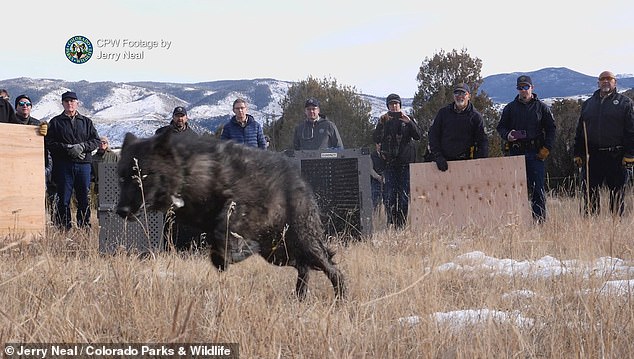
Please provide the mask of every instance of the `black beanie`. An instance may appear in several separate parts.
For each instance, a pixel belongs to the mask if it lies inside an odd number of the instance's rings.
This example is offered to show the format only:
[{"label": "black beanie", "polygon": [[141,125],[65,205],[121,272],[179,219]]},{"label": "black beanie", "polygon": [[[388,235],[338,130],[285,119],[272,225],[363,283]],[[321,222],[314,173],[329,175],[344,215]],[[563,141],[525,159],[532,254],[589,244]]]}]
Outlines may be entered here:
[{"label": "black beanie", "polygon": [[25,99],[26,99],[30,102],[32,102],[31,100],[27,95],[23,94],[16,97],[15,101],[15,105],[14,106],[17,110],[20,100]]}]

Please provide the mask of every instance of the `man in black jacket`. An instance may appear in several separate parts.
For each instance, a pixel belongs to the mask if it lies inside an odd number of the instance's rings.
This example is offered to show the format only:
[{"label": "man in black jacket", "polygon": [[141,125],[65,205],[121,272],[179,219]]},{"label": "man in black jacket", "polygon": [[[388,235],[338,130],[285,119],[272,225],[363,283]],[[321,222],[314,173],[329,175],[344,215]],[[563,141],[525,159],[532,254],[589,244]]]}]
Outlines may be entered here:
[{"label": "man in black jacket", "polygon": [[[48,125],[45,121],[41,121],[31,116],[32,104],[30,97],[25,94],[23,94],[16,97],[15,102],[16,123],[18,124],[39,126],[39,135],[46,136],[48,129]],[[52,159],[49,151],[45,148],[44,152],[45,164],[45,176],[47,192],[52,204],[54,200],[56,194],[55,190],[55,186],[52,182]]]},{"label": "man in black jacket", "polygon": [[388,226],[392,225],[397,229],[403,228],[407,222],[410,190],[410,163],[415,162],[416,156],[416,151],[413,140],[420,140],[421,136],[420,128],[409,116],[402,112],[401,108],[402,104],[400,96],[396,94],[389,94],[386,100],[388,112],[381,116],[373,135],[374,142],[380,145],[381,154],[386,163],[384,174],[384,202],[386,207],[387,221]]},{"label": "man in black jacket", "polygon": [[488,139],[485,133],[482,116],[474,107],[470,100],[470,87],[464,83],[460,83],[453,90],[454,102],[440,109],[429,130],[429,143],[430,149],[439,170],[444,171],[448,169],[447,161],[488,157]]},{"label": "man in black jacket", "polygon": [[[165,224],[163,233],[165,240],[166,249],[171,249],[172,245],[176,250],[186,250],[190,248],[193,242],[199,245],[201,244],[201,231],[193,227],[182,224],[176,216],[165,216]],[[188,124],[188,117],[186,109],[180,105],[174,108],[171,122],[167,125],[160,128],[155,131],[155,136],[168,131],[172,132],[174,136],[198,136],[198,133],[191,128]]]},{"label": "man in black jacket", "polygon": [[633,104],[631,100],[617,91],[615,75],[609,71],[604,71],[599,76],[598,84],[599,88],[590,98],[583,103],[576,133],[574,149],[575,163],[578,167],[585,167],[589,181],[589,200],[584,194],[586,214],[597,214],[599,210],[599,187],[605,183],[610,191],[610,211],[614,214],[622,215],[624,210],[624,187],[627,177],[627,167],[631,168],[634,164],[634,121]]},{"label": "man in black jacket", "polygon": [[504,141],[508,141],[509,148],[507,154],[513,156],[523,155],[525,159],[528,192],[531,198],[533,219],[537,222],[543,222],[546,217],[546,202],[544,185],[545,179],[545,161],[553,147],[555,136],[556,127],[553,116],[548,106],[538,99],[537,93],[533,93],[532,79],[528,76],[522,75],[517,78],[517,87],[518,94],[513,101],[506,105],[503,111],[497,130]]},{"label": "man in black jacket", "polygon": [[13,108],[9,102],[5,99],[0,97],[0,123],[14,123],[17,121],[14,109]]},{"label": "man in black jacket", "polygon": [[62,96],[63,113],[52,118],[49,123],[48,133],[45,138],[46,147],[51,153],[53,164],[53,181],[56,185],[58,193],[57,210],[55,218],[55,224],[59,229],[68,230],[72,227],[71,221],[70,204],[73,189],[77,200],[77,210],[76,217],[78,227],[86,229],[90,228],[90,207],[88,202],[91,173],[92,152],[99,146],[100,139],[91,119],[82,115],[77,112],[78,104],[78,99],[75,92],[67,91]]},{"label": "man in black jacket", "polygon": [[185,108],[181,106],[178,106],[174,108],[171,122],[168,125],[158,128],[155,132],[156,135],[161,134],[167,131],[171,131],[175,134],[182,135],[199,135],[187,124],[188,118],[187,112]]}]

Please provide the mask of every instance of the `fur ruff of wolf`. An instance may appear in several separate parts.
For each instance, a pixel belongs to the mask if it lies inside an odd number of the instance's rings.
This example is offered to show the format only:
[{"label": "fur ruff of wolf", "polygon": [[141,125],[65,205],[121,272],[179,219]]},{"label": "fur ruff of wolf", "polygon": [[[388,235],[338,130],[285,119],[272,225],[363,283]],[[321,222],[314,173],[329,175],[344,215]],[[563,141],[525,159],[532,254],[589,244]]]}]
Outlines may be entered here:
[{"label": "fur ruff of wolf", "polygon": [[343,275],[332,260],[334,253],[326,244],[318,207],[311,188],[301,177],[299,170],[282,154],[248,147],[229,141],[221,141],[209,136],[173,136],[169,132],[142,140],[129,132],[125,137],[117,169],[121,191],[116,213],[132,221],[141,209],[165,211],[172,207],[178,220],[206,232],[211,244],[210,253],[211,261],[218,270],[225,271],[231,263],[238,263],[255,253],[274,265],[294,266],[298,272],[296,293],[300,300],[306,297],[310,269],[323,271],[331,282],[337,298],[345,298],[346,290]]}]

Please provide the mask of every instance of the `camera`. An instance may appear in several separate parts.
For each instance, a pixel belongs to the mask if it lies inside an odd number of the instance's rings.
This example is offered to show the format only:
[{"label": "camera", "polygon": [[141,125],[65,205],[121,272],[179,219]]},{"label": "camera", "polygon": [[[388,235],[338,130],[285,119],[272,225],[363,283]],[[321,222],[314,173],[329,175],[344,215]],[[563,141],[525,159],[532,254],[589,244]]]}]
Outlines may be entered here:
[{"label": "camera", "polygon": [[399,111],[397,112],[389,111],[388,114],[390,117],[391,118],[396,119],[400,119],[402,117],[402,113]]}]

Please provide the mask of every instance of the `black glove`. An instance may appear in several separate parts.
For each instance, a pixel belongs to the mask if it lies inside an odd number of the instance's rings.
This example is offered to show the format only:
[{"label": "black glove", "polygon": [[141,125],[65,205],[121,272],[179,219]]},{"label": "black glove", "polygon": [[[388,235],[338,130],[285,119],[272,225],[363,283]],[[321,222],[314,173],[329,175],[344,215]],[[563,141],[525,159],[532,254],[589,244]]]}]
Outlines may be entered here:
[{"label": "black glove", "polygon": [[443,156],[437,156],[435,160],[437,167],[440,171],[444,171],[443,172],[448,170],[448,164],[446,160]]},{"label": "black glove", "polygon": [[[80,143],[79,144],[69,145],[67,150],[70,157],[74,159],[78,158],[82,159],[84,158],[80,158],[84,151],[84,145]],[[84,157],[85,159],[85,155],[84,153]]]}]

